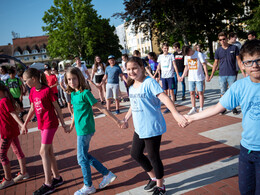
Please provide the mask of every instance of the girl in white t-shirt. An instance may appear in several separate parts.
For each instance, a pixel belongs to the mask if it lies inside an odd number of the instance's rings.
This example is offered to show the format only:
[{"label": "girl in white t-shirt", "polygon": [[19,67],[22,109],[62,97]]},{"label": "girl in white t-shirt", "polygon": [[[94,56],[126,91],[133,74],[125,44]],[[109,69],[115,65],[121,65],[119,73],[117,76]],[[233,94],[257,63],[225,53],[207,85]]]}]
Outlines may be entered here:
[{"label": "girl in white t-shirt", "polygon": [[[92,67],[91,81],[93,81],[94,75],[95,77],[95,82],[96,84],[100,84],[105,74],[106,65],[102,62],[100,56],[95,56],[94,63]],[[106,85],[105,83],[101,85],[100,88],[98,88],[100,100],[101,100],[102,105],[105,105],[106,103],[104,96],[104,95],[106,92],[105,87],[106,89]]]}]

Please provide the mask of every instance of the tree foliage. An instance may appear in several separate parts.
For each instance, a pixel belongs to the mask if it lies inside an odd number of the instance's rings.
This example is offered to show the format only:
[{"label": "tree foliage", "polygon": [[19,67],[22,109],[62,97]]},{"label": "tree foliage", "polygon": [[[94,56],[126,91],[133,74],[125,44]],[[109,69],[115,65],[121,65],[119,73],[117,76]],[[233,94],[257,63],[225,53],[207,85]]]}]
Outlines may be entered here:
[{"label": "tree foliage", "polygon": [[252,11],[252,16],[247,22],[246,20],[247,28],[247,29],[256,31],[259,37],[260,37],[260,0],[258,0],[254,1],[255,4],[254,9],[250,10]]},{"label": "tree foliage", "polygon": [[49,36],[47,49],[51,57],[59,57],[66,59],[76,56],[80,56],[84,59],[93,59],[95,55],[100,55],[103,60],[109,55],[112,54],[116,56],[120,55],[120,48],[118,36],[114,34],[115,27],[109,25],[109,19],[103,19],[99,16],[91,3],[91,0],[54,0],[54,6],[51,6],[49,10],[45,12],[43,20],[46,25],[41,28],[47,32]]},{"label": "tree foliage", "polygon": [[115,14],[115,16],[125,19],[129,19],[130,18],[135,27],[136,32],[138,29],[147,33],[147,28],[151,28],[158,38],[159,41],[166,41],[171,44],[176,41],[180,41],[180,40],[186,44],[197,42],[198,43],[208,43],[212,59],[213,55],[212,42],[217,39],[217,34],[222,31],[234,31],[238,33],[240,37],[246,36],[244,35],[242,22],[251,17],[252,13],[245,14],[245,2],[247,2],[247,6],[254,7],[255,5],[252,1],[238,0],[162,0],[124,0],[125,12]]}]

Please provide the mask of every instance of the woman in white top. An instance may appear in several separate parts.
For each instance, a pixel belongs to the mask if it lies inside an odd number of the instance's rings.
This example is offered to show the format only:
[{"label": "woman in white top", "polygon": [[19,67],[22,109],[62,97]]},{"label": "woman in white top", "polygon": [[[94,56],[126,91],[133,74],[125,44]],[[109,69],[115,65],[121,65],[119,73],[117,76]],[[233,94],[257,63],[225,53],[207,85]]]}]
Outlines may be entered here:
[{"label": "woman in white top", "polygon": [[[104,63],[102,63],[100,56],[95,56],[94,63],[92,67],[91,81],[93,81],[94,75],[95,77],[95,82],[96,84],[100,84],[105,74],[105,70],[106,66]],[[106,85],[105,83],[99,88],[98,88],[100,100],[101,100],[102,105],[104,105],[106,104],[104,96],[105,92],[106,94],[105,88],[106,90]]]}]

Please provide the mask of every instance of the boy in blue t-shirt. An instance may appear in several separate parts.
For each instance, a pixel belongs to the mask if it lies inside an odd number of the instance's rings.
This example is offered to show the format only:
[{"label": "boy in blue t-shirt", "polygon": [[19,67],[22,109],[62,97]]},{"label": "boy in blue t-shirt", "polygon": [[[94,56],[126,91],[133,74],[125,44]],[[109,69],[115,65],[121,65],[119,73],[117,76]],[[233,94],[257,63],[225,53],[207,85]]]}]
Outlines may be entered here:
[{"label": "boy in blue t-shirt", "polygon": [[110,110],[111,100],[113,98],[115,99],[116,107],[116,114],[118,114],[120,113],[119,106],[119,77],[121,77],[127,84],[127,80],[122,71],[120,67],[116,64],[115,57],[116,56],[110,55],[108,58],[109,67],[108,65],[105,71],[105,74],[103,78],[101,83],[97,85],[98,87],[102,86],[102,84],[106,82],[107,79],[106,90],[106,100],[107,110],[111,111]]},{"label": "boy in blue t-shirt", "polygon": [[185,116],[188,120],[190,122],[213,116],[224,111],[226,109],[232,110],[234,108],[240,105],[243,115],[242,124],[243,130],[240,150],[239,163],[239,187],[241,194],[260,194],[260,40],[253,40],[245,43],[240,50],[240,56],[243,63],[243,68],[249,76],[238,81],[233,84],[220,100],[218,104],[207,109],[200,113],[189,116]]}]

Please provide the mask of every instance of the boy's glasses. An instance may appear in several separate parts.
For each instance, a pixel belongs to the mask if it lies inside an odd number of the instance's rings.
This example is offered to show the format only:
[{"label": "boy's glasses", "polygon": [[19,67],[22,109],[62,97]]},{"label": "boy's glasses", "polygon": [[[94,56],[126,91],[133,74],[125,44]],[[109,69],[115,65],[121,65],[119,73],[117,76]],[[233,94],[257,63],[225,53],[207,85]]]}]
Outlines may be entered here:
[{"label": "boy's glasses", "polygon": [[244,66],[249,67],[253,66],[253,63],[256,63],[256,65],[260,66],[260,57],[259,59],[246,61],[243,61]]}]

